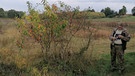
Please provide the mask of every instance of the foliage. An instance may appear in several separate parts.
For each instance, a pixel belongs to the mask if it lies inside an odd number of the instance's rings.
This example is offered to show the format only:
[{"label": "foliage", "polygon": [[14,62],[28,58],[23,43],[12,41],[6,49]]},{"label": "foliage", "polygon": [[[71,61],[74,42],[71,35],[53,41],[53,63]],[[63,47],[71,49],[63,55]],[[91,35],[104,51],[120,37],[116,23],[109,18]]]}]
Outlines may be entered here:
[{"label": "foliage", "polygon": [[132,11],[132,15],[135,16],[135,7],[133,7],[131,11]]},{"label": "foliage", "polygon": [[[62,2],[59,2],[59,6],[55,4],[50,5],[45,1],[47,0],[43,0],[42,3],[43,7],[44,5],[44,10],[42,14],[41,14],[34,8],[30,2],[27,2],[28,8],[28,15],[26,15],[22,18],[21,19],[17,19],[19,32],[21,33],[21,39],[17,41],[17,44],[20,49],[21,50],[25,49],[25,45],[27,42],[28,41],[33,41],[33,45],[34,43],[38,43],[40,46],[39,51],[43,52],[42,53],[41,55],[43,60],[42,60],[40,65],[37,67],[32,69],[34,73],[40,76],[41,72],[41,71],[48,72],[49,69],[52,69],[49,71],[57,71],[59,72],[63,71],[64,73],[76,71],[76,73],[81,73],[82,76],[84,70],[85,72],[86,70],[86,68],[84,68],[85,63],[87,63],[86,59],[83,59],[83,55],[88,49],[91,43],[92,37],[92,32],[94,32],[90,30],[90,21],[86,22],[86,18],[85,17],[82,19],[78,19],[74,20],[73,18],[78,14],[78,12],[76,8],[72,9],[71,7],[67,5]],[[69,46],[74,42],[71,42],[73,38],[79,30],[81,30],[83,27],[86,32],[87,29],[88,33],[88,36],[85,43],[83,46],[78,48],[79,53],[71,53],[73,46]],[[75,61],[78,57],[80,57],[79,60]],[[79,61],[82,65],[78,64]],[[77,65],[77,67],[72,66],[74,65]],[[72,69],[70,71],[70,68],[74,68]],[[55,72],[55,73],[56,74],[58,72]],[[69,56],[73,55],[72,56],[72,57]],[[86,49],[81,49],[84,48]]]},{"label": "foliage", "polygon": [[0,18],[6,18],[4,17],[9,18],[15,18],[16,17],[21,18],[24,14],[24,12],[22,11],[17,11],[13,9],[12,9],[8,11],[4,11],[4,9],[2,8],[0,8]]},{"label": "foliage", "polygon": [[127,10],[125,6],[123,6],[122,9],[119,10],[119,15],[125,15],[127,12]]},{"label": "foliage", "polygon": [[112,8],[106,7],[106,8],[101,10],[101,13],[102,11],[105,15],[107,17],[111,18],[116,16],[117,14],[118,13],[113,10],[110,9]]},{"label": "foliage", "polygon": [[91,18],[95,19],[96,18],[104,18],[105,16],[105,14],[104,13],[96,12],[88,12],[88,18],[90,19]]},{"label": "foliage", "polygon": [[21,11],[17,11],[12,9],[7,12],[7,16],[10,18],[15,18],[16,17],[21,18],[24,14],[25,13]]},{"label": "foliage", "polygon": [[104,18],[105,16],[105,14],[101,12],[102,13],[98,12],[93,12],[81,11],[83,12],[79,12],[78,15],[75,16],[76,19],[84,19],[82,18],[91,19],[100,18]]},{"label": "foliage", "polygon": [[10,18],[15,18],[16,14],[15,11],[16,13],[16,11],[12,9],[8,11],[7,16]]},{"label": "foliage", "polygon": [[54,5],[50,6],[49,5],[45,3],[46,4],[42,3],[44,4],[44,9],[46,10],[43,14],[43,16],[47,19],[42,20],[42,18],[40,18],[39,13],[39,12],[32,8],[32,7],[31,3],[27,2],[28,6],[29,15],[24,17],[24,18],[26,21],[25,23],[23,19],[21,19],[19,20],[18,18],[19,25],[18,27],[20,28],[21,32],[24,36],[27,36],[33,39],[41,45],[41,48],[43,55],[48,55],[46,54],[52,50],[50,49],[53,42],[58,41],[56,40],[60,39],[61,35],[63,34],[64,30],[67,25],[67,21],[65,20],[61,20],[63,19],[58,18],[57,14],[55,14],[57,11],[57,6],[53,4]]},{"label": "foliage", "polygon": [[25,57],[24,59],[19,53],[18,55],[15,51],[4,48],[0,50],[0,62],[1,60],[0,65],[0,75],[3,76],[7,76],[11,75],[12,76],[17,76],[22,74],[20,73],[22,73],[27,70],[25,69],[27,64],[26,63]]},{"label": "foliage", "polygon": [[0,8],[0,17],[5,17],[5,13],[3,8]]},{"label": "foliage", "polygon": [[87,7],[89,8],[85,11],[90,12],[95,12],[95,10],[93,9],[90,8],[92,7]]}]

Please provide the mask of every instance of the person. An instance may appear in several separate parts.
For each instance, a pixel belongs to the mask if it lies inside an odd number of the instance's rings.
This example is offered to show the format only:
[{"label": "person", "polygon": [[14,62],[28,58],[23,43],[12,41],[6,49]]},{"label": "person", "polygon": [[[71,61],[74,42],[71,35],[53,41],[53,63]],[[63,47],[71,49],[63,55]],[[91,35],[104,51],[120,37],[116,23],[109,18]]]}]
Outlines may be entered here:
[{"label": "person", "polygon": [[[130,36],[126,29],[124,27],[122,23],[120,23],[119,25],[118,23],[117,29],[116,27],[112,33],[109,38],[111,41],[111,53],[110,51],[111,57],[111,70],[113,71],[117,69],[118,69],[121,74],[125,69],[124,64],[124,52],[126,49],[126,45],[129,40],[130,40]],[[116,57],[118,61],[118,66],[116,66]]]}]

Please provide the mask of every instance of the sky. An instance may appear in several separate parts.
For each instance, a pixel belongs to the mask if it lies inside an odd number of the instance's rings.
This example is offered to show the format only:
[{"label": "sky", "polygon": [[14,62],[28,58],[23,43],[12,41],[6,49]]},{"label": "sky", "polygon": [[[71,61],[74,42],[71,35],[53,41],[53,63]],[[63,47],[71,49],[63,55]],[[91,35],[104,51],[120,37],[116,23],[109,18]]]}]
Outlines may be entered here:
[{"label": "sky", "polygon": [[[130,14],[131,14],[131,10],[134,6],[135,8],[135,0],[48,0],[46,1],[50,4],[54,4],[58,2],[59,1],[61,1],[68,5],[72,6],[70,7],[75,7],[79,6],[81,11],[82,10],[83,10],[88,8],[89,6],[92,10],[93,9],[97,12],[99,12],[103,9],[107,7],[109,7],[113,10],[118,12],[120,8],[121,10],[122,6],[125,6],[127,9],[127,13]],[[26,2],[29,1],[34,5],[36,5],[36,3],[40,3],[42,1],[40,0],[0,0],[0,8],[2,8],[7,11],[8,10],[13,9],[17,11],[26,11],[27,13],[27,6]],[[39,8],[41,8],[40,6]]]}]

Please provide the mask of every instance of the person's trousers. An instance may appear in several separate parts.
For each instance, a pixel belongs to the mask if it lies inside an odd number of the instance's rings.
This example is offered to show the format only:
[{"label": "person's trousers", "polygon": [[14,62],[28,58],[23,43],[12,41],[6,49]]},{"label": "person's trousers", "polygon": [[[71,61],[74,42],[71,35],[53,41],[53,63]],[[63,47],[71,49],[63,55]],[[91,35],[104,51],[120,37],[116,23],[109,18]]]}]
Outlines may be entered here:
[{"label": "person's trousers", "polygon": [[[113,45],[112,49],[111,50],[111,67],[116,69],[116,68],[120,70],[123,70],[124,68],[124,52],[122,46],[123,45]],[[118,65],[117,67],[116,61],[118,61]]]}]

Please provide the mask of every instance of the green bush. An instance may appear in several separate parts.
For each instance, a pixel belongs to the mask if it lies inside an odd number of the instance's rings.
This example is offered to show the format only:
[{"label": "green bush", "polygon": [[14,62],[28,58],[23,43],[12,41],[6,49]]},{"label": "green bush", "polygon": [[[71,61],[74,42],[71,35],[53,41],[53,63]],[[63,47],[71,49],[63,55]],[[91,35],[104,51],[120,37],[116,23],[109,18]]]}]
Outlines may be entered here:
[{"label": "green bush", "polygon": [[104,18],[105,16],[105,14],[100,12],[79,12],[79,13],[75,18],[79,19],[82,18],[92,19],[99,18]]}]

